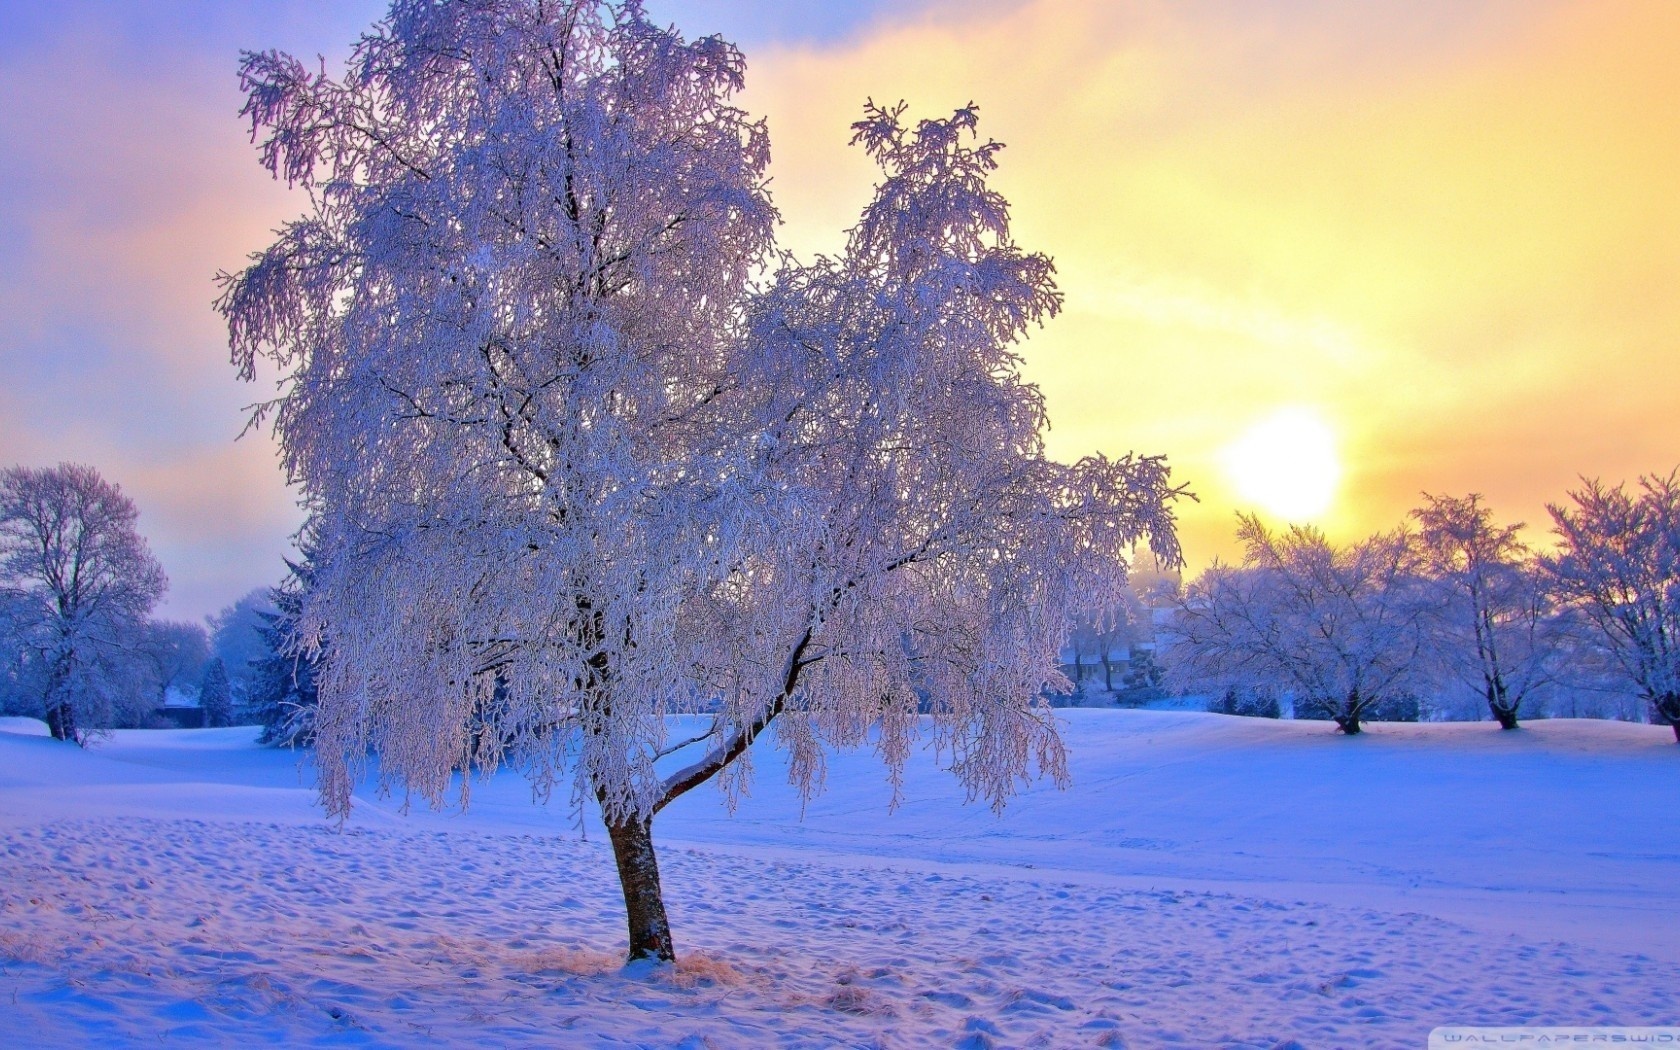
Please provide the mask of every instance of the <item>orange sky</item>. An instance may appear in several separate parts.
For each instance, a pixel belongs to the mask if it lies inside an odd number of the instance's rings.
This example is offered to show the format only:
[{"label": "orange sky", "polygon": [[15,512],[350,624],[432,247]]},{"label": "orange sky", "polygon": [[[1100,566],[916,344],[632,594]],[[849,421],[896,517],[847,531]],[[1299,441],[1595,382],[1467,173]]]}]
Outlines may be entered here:
[{"label": "orange sky", "polygon": [[1055,257],[1068,308],[1025,348],[1029,372],[1049,398],[1052,453],[1067,459],[1093,450],[1165,452],[1202,501],[1182,508],[1183,535],[1192,566],[1233,553],[1233,512],[1245,503],[1221,464],[1223,451],[1249,426],[1282,408],[1321,418],[1335,436],[1342,475],[1320,524],[1339,538],[1396,525],[1422,492],[1484,492],[1500,516],[1528,521],[1543,539],[1546,501],[1561,499],[1582,473],[1617,481],[1680,463],[1675,350],[1680,348],[1680,3],[1120,4],[1099,0],[937,5],[908,22],[877,24],[842,43],[754,50],[746,106],[769,117],[775,150],[774,187],[795,250],[833,249],[864,199],[873,173],[846,141],[863,99],[908,100],[920,115],[978,101],[984,131],[1009,145],[997,183],[1013,203],[1018,241]]},{"label": "orange sky", "polygon": [[[1273,419],[1281,432],[1330,432],[1342,469],[1320,524],[1341,539],[1397,524],[1423,491],[1485,494],[1496,513],[1547,533],[1545,509],[1585,474],[1617,482],[1679,463],[1680,330],[1680,0],[846,0],[648,0],[650,12],[691,36],[721,30],[746,50],[749,106],[770,119],[785,243],[801,253],[835,246],[867,197],[875,172],[846,139],[865,99],[906,100],[922,115],[978,102],[984,131],[1009,144],[996,182],[1013,203],[1019,242],[1055,257],[1068,308],[1024,348],[1029,373],[1048,396],[1052,454],[1163,452],[1202,499],[1181,509],[1191,567],[1233,553],[1233,511],[1246,504],[1227,468],[1245,431]],[[0,426],[0,465],[87,461],[126,489],[173,583],[164,615],[194,618],[279,579],[299,514],[265,434],[234,443],[248,404],[273,390],[234,381],[212,282],[305,205],[262,172],[240,119],[235,67],[240,47],[277,47],[338,62],[385,0],[66,0],[0,6]],[[1314,456],[1272,457],[1288,470]]]}]

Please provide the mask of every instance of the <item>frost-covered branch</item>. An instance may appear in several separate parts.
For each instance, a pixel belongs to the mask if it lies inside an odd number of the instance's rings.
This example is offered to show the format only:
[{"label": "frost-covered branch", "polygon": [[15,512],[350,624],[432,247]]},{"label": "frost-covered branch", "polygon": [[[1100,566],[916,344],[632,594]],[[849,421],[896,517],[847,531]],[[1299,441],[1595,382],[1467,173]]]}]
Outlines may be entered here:
[{"label": "frost-covered branch", "polygon": [[[287,377],[270,416],[290,476],[302,486],[319,549],[295,633],[320,654],[316,731],[324,799],[341,816],[373,753],[383,785],[438,803],[466,799],[474,772],[516,763],[544,796],[561,783],[602,808],[626,882],[634,953],[669,954],[651,881],[651,818],[680,793],[714,782],[735,799],[750,775],[753,745],[772,726],[802,792],[820,789],[826,750],[867,744],[879,750],[894,780],[924,731],[974,796],[1000,807],[1035,769],[1062,779],[1066,759],[1042,696],[1066,685],[1056,663],[1061,642],[1080,615],[1115,603],[1139,542],[1176,562],[1172,486],[1164,460],[1134,456],[1058,464],[1043,454],[1044,399],[1019,373],[1018,343],[1061,307],[1050,260],[1012,242],[1006,201],[987,184],[999,146],[977,139],[975,107],[908,126],[899,110],[868,109],[857,140],[881,165],[882,181],[839,257],[800,262],[773,254],[767,130],[734,105],[745,60],[719,38],[688,41],[647,21],[639,4],[568,0],[397,0],[337,80],[274,54],[248,59],[248,108],[269,170],[312,188],[313,210],[222,286],[233,359],[247,378],[266,357]],[[668,714],[710,712],[713,731],[672,746]],[[657,760],[708,739],[712,747],[683,770],[661,777]]]},{"label": "frost-covered branch", "polygon": [[1422,660],[1427,606],[1417,547],[1404,531],[1378,535],[1343,547],[1331,545],[1317,529],[1296,526],[1281,534],[1268,529],[1254,516],[1240,516],[1238,534],[1247,552],[1241,568],[1216,564],[1185,589],[1172,620],[1167,654],[1174,678],[1181,687],[1221,693],[1233,689],[1293,695],[1300,706],[1333,719],[1345,733],[1357,733],[1367,713],[1385,701],[1414,692],[1428,679]]},{"label": "frost-covered branch", "polygon": [[1549,509],[1560,549],[1544,562],[1555,592],[1573,614],[1588,621],[1629,684],[1674,725],[1680,742],[1680,470],[1666,475],[1640,477],[1636,493],[1591,479],[1571,495],[1572,505],[1550,505]]}]

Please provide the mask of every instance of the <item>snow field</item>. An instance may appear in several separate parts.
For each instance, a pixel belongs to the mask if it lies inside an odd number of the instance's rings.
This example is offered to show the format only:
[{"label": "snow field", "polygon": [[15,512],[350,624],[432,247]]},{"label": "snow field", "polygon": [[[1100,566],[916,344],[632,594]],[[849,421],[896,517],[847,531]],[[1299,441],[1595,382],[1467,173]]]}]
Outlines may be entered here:
[{"label": "snow field", "polygon": [[1605,1023],[1645,1015],[1661,976],[1657,963],[1563,945],[1486,939],[1432,918],[1173,891],[1103,890],[1052,881],[830,866],[689,849],[668,850],[663,868],[686,963],[674,973],[637,977],[620,973],[617,942],[622,936],[609,854],[599,840],[328,829],[268,824],[106,819],[18,829],[0,858],[3,983],[15,1034],[37,1033],[47,1045],[225,1044],[407,1046],[417,1041],[489,1045],[666,1046],[1184,1046],[1268,1048],[1292,1038],[1304,1046],[1414,1047],[1444,1017],[1490,1024]]},{"label": "snow field", "polygon": [[[1068,794],[1034,789],[1001,821],[943,796],[932,761],[913,765],[901,814],[887,818],[875,803],[881,774],[869,756],[841,757],[805,824],[785,823],[771,756],[761,755],[760,786],[733,819],[704,796],[685,800],[663,828],[662,872],[683,964],[673,972],[621,971],[622,913],[605,836],[565,830],[565,813],[530,808],[515,777],[487,784],[468,813],[395,815],[393,803],[369,802],[341,833],[315,817],[291,758],[255,748],[236,731],[119,734],[100,752],[0,734],[0,1044],[26,1046],[230,1045],[695,1047],[828,1046],[1420,1047],[1435,1024],[1673,1024],[1674,953],[1658,932],[1675,863],[1672,833],[1656,839],[1634,814],[1615,814],[1581,853],[1585,873],[1553,890],[1498,891],[1501,873],[1425,859],[1413,865],[1372,845],[1405,807],[1368,806],[1371,840],[1353,835],[1340,864],[1323,859],[1314,805],[1295,802],[1293,820],[1273,819],[1268,791],[1237,792],[1230,781],[1273,771],[1272,792],[1340,778],[1347,756],[1294,726],[1201,716],[1093,712],[1068,724],[1077,784]],[[1529,793],[1585,793],[1612,802],[1676,767],[1633,726],[1560,735],[1561,725],[1517,741],[1405,727],[1362,754],[1376,777],[1419,762],[1451,791],[1449,768],[1496,781],[1532,760],[1568,774]],[[1584,835],[1569,808],[1526,807],[1502,853],[1532,866],[1547,835]],[[1412,885],[1427,875],[1499,921],[1475,923],[1425,913],[1435,901]],[[1461,855],[1486,832],[1471,807],[1434,816],[1444,853]],[[1233,820],[1197,832],[1220,797]],[[1136,874],[1154,854],[1177,858],[1173,870]],[[1532,915],[1535,933],[1512,932],[1501,915]],[[1625,881],[1630,901],[1591,881]]]}]

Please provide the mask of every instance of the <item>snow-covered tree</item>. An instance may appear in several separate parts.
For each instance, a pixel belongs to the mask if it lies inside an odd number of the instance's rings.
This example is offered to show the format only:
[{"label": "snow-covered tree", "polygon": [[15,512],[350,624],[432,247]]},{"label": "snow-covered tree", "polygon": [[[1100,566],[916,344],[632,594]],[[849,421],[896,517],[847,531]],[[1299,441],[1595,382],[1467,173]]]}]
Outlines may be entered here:
[{"label": "snow-covered tree", "polygon": [[1073,697],[1083,696],[1085,692],[1085,679],[1092,664],[1096,659],[1100,644],[1091,618],[1086,618],[1074,626],[1068,638],[1067,649],[1072,658],[1070,678],[1073,686]]},{"label": "snow-covered tree", "polygon": [[840,257],[786,267],[751,309],[747,367],[762,378],[772,428],[762,434],[763,477],[780,496],[775,535],[757,544],[750,560],[704,597],[715,610],[695,615],[707,645],[694,655],[710,686],[727,697],[719,760],[768,714],[787,713],[778,731],[802,788],[821,783],[821,744],[856,745],[877,729],[876,746],[895,767],[907,751],[918,696],[935,715],[936,740],[959,757],[955,768],[976,794],[1001,806],[1031,755],[1057,773],[1062,757],[1049,720],[1033,703],[1045,686],[1065,684],[1056,666],[1060,644],[1079,617],[1121,603],[1130,548],[1144,539],[1175,561],[1166,467],[1159,459],[1095,457],[1067,466],[1043,456],[1044,409],[1037,390],[1020,380],[1014,344],[1059,306],[1048,258],[1021,251],[1009,237],[1007,202],[986,183],[1000,146],[975,139],[975,109],[908,126],[901,109],[870,106],[854,137],[881,164],[882,180]]},{"label": "snow-covered tree", "polygon": [[232,724],[232,704],[226,667],[219,657],[211,657],[204,665],[199,694],[199,702],[204,714],[205,727],[216,728],[225,727]]},{"label": "snow-covered tree", "polygon": [[1117,698],[1123,703],[1136,704],[1164,695],[1165,670],[1158,661],[1153,648],[1135,643],[1128,653],[1127,662],[1122,678],[1123,693]]},{"label": "snow-covered tree", "polygon": [[1522,524],[1498,525],[1476,493],[1462,498],[1425,495],[1426,504],[1413,512],[1428,572],[1441,597],[1430,616],[1447,686],[1468,687],[1482,698],[1494,719],[1505,729],[1516,729],[1522,704],[1552,680],[1553,609],[1527,549],[1518,537]]},{"label": "snow-covered tree", "polygon": [[1652,718],[1652,706],[1632,684],[1623,669],[1621,661],[1605,637],[1604,633],[1583,609],[1558,601],[1554,593],[1554,603],[1559,606],[1549,632],[1552,649],[1549,658],[1556,671],[1556,681],[1548,696],[1547,712],[1551,717],[1603,719],[1630,722],[1644,722]]},{"label": "snow-covered tree", "polygon": [[1227,693],[1294,696],[1296,711],[1329,717],[1349,736],[1361,732],[1361,721],[1384,706],[1414,697],[1428,683],[1420,656],[1425,638],[1424,619],[1428,608],[1417,545],[1405,531],[1380,534],[1342,547],[1331,543],[1315,527],[1295,526],[1280,534],[1267,529],[1256,516],[1241,515],[1238,535],[1246,552],[1242,567],[1215,564],[1185,589],[1167,634],[1169,667],[1176,685],[1221,696]]},{"label": "snow-covered tree", "polygon": [[[1116,689],[1115,673],[1119,664],[1118,651],[1130,653],[1138,635],[1139,622],[1138,617],[1139,610],[1130,594],[1125,594],[1115,608],[1087,615],[1076,630],[1076,638],[1081,632],[1089,642],[1090,649],[1102,671],[1104,691],[1112,695]],[[1122,674],[1122,685],[1126,684]]]},{"label": "snow-covered tree", "polygon": [[1276,694],[1264,690],[1246,689],[1228,685],[1223,691],[1216,692],[1208,697],[1207,708],[1210,712],[1247,717],[1280,718],[1283,709]]},{"label": "snow-covered tree", "polygon": [[1128,705],[1141,704],[1165,695],[1166,673],[1158,658],[1157,611],[1171,608],[1182,585],[1178,567],[1161,564],[1158,559],[1151,558],[1135,567],[1123,592],[1123,600],[1115,615],[1117,621],[1123,622],[1123,638],[1127,646],[1126,664],[1121,671],[1121,688],[1116,695],[1117,702]]},{"label": "snow-covered tree", "polygon": [[266,614],[261,631],[266,654],[254,664],[249,702],[251,715],[263,728],[259,742],[275,746],[304,746],[313,743],[315,714],[319,703],[314,678],[322,647],[318,642],[309,652],[301,649],[297,633],[304,597],[312,585],[312,547],[307,545],[301,562],[287,562],[289,577],[269,593],[274,612]]},{"label": "snow-covered tree", "polygon": [[0,713],[11,715],[27,715],[39,713],[39,703],[43,690],[37,686],[39,662],[27,643],[29,632],[25,629],[32,619],[31,604],[8,588],[0,588]]},{"label": "snow-covered tree", "polygon": [[1081,616],[1067,641],[1073,657],[1075,687],[1081,689],[1088,665],[1101,667],[1104,691],[1114,696],[1124,692],[1120,702],[1135,702],[1151,698],[1162,684],[1163,673],[1153,654],[1155,609],[1168,607],[1179,585],[1177,571],[1163,565],[1144,551],[1143,557],[1129,567],[1128,578],[1116,605]]},{"label": "snow-covered tree", "polygon": [[[998,147],[973,143],[974,110],[906,129],[898,111],[871,109],[857,133],[886,176],[841,258],[782,266],[759,295],[747,283],[772,260],[767,131],[731,103],[745,72],[739,51],[716,37],[690,42],[647,21],[637,3],[398,0],[337,81],[273,52],[245,57],[246,108],[270,171],[311,189],[315,208],[228,282],[223,302],[236,363],[247,377],[266,354],[286,375],[271,412],[289,473],[305,490],[318,549],[297,625],[306,649],[319,642],[317,741],[324,799],[341,815],[371,749],[385,784],[466,802],[470,769],[517,763],[544,796],[563,783],[601,807],[625,894],[631,959],[674,957],[651,835],[652,817],[677,796],[713,779],[738,789],[753,740],[773,722],[803,790],[820,787],[824,746],[874,742],[895,772],[907,757],[920,705],[934,711],[935,737],[973,792],[999,805],[1034,762],[1060,778],[1064,760],[1040,691],[1065,684],[1054,662],[1073,615],[1119,590],[1128,546],[1143,538],[1175,557],[1165,464],[1152,458],[1056,465],[1041,454],[1042,399],[1019,378],[1013,343],[1057,306],[1048,261],[1012,245],[1004,200],[984,184]],[[713,722],[692,740],[667,741],[666,714],[705,710]]]},{"label": "snow-covered tree", "polygon": [[242,712],[254,703],[253,693],[257,687],[258,667],[271,653],[264,632],[275,612],[272,588],[259,587],[245,593],[235,603],[208,617],[207,622],[210,629],[210,654],[222,660],[228,675],[232,700],[236,711]]},{"label": "snow-covered tree", "polygon": [[210,656],[208,635],[203,626],[195,623],[157,620],[147,623],[139,651],[152,674],[159,699],[164,699],[171,688],[196,688],[196,677]]},{"label": "snow-covered tree", "polygon": [[147,616],[166,588],[165,574],[135,529],[138,515],[133,502],[88,466],[62,464],[48,468],[13,467],[0,472],[0,595],[9,611],[10,645],[37,666],[32,678],[38,706],[55,738],[85,744],[90,733],[110,727],[124,710],[153,699],[141,655]]},{"label": "snow-covered tree", "polygon": [[1573,505],[1555,504],[1548,506],[1559,542],[1555,555],[1544,560],[1555,592],[1573,614],[1590,623],[1623,680],[1671,724],[1680,743],[1680,473],[1640,477],[1635,493],[1620,484],[1610,488],[1593,479],[1569,494]]}]

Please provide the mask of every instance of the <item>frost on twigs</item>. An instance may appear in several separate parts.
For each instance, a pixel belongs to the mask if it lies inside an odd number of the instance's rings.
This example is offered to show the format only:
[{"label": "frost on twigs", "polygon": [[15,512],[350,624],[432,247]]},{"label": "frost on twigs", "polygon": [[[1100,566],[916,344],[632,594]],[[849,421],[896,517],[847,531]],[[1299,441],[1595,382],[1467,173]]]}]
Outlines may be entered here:
[{"label": "frost on twigs", "polygon": [[133,719],[149,709],[153,686],[135,687],[147,680],[143,654],[149,614],[168,586],[163,570],[136,529],[138,513],[133,501],[91,467],[63,462],[50,468],[9,467],[0,471],[0,652],[6,653],[5,685],[29,706],[23,709],[43,716],[53,737],[84,745],[122,719]]},{"label": "frost on twigs", "polygon": [[1434,597],[1424,583],[1420,550],[1404,529],[1345,545],[1333,544],[1316,528],[1296,525],[1279,534],[1248,515],[1240,516],[1238,535],[1246,550],[1241,567],[1216,564],[1184,590],[1167,634],[1169,663],[1178,686],[1219,695],[1231,691],[1268,696],[1293,695],[1299,711],[1334,720],[1341,731],[1354,736],[1379,705],[1426,688],[1428,668],[1422,657]]},{"label": "frost on twigs", "polygon": [[1609,655],[1613,680],[1639,694],[1671,727],[1680,742],[1680,469],[1665,475],[1642,476],[1633,492],[1624,485],[1608,486],[1597,480],[1584,480],[1581,490],[1570,493],[1570,504],[1549,505],[1559,550],[1544,562],[1550,585],[1564,605],[1567,615]]},{"label": "frost on twigs", "polygon": [[1544,696],[1564,669],[1567,637],[1558,620],[1556,601],[1548,592],[1532,552],[1519,538],[1522,524],[1498,525],[1478,494],[1461,497],[1425,495],[1425,505],[1412,511],[1439,609],[1431,618],[1432,642],[1443,683],[1480,699],[1504,729],[1515,729],[1525,701]]},{"label": "frost on twigs", "polygon": [[[1060,307],[1049,260],[1011,241],[1006,201],[986,184],[998,147],[975,137],[976,109],[906,127],[898,110],[868,109],[857,139],[881,164],[882,182],[840,256],[768,270],[776,215],[766,191],[767,131],[731,103],[745,72],[740,52],[713,37],[691,43],[646,21],[637,4],[400,1],[363,41],[341,80],[311,73],[283,55],[248,54],[243,74],[262,161],[275,175],[311,188],[314,209],[226,282],[221,305],[241,372],[266,355],[288,376],[270,415],[289,471],[305,492],[319,553],[297,633],[321,644],[317,736],[324,797],[341,815],[371,753],[385,783],[439,803],[466,800],[470,770],[517,764],[544,794],[558,786],[598,802],[611,825],[644,822],[679,794],[716,778],[733,794],[745,784],[747,747],[772,724],[802,791],[820,789],[826,748],[870,744],[896,775],[925,723],[974,797],[1000,807],[1034,767],[1063,779],[1066,762],[1042,693],[1064,687],[1057,650],[1074,618],[1118,599],[1131,549],[1143,542],[1176,561],[1169,474],[1160,458],[1047,460],[1043,398],[1019,376],[1016,343]],[[703,712],[709,728],[684,740],[667,739],[667,714]]]}]

